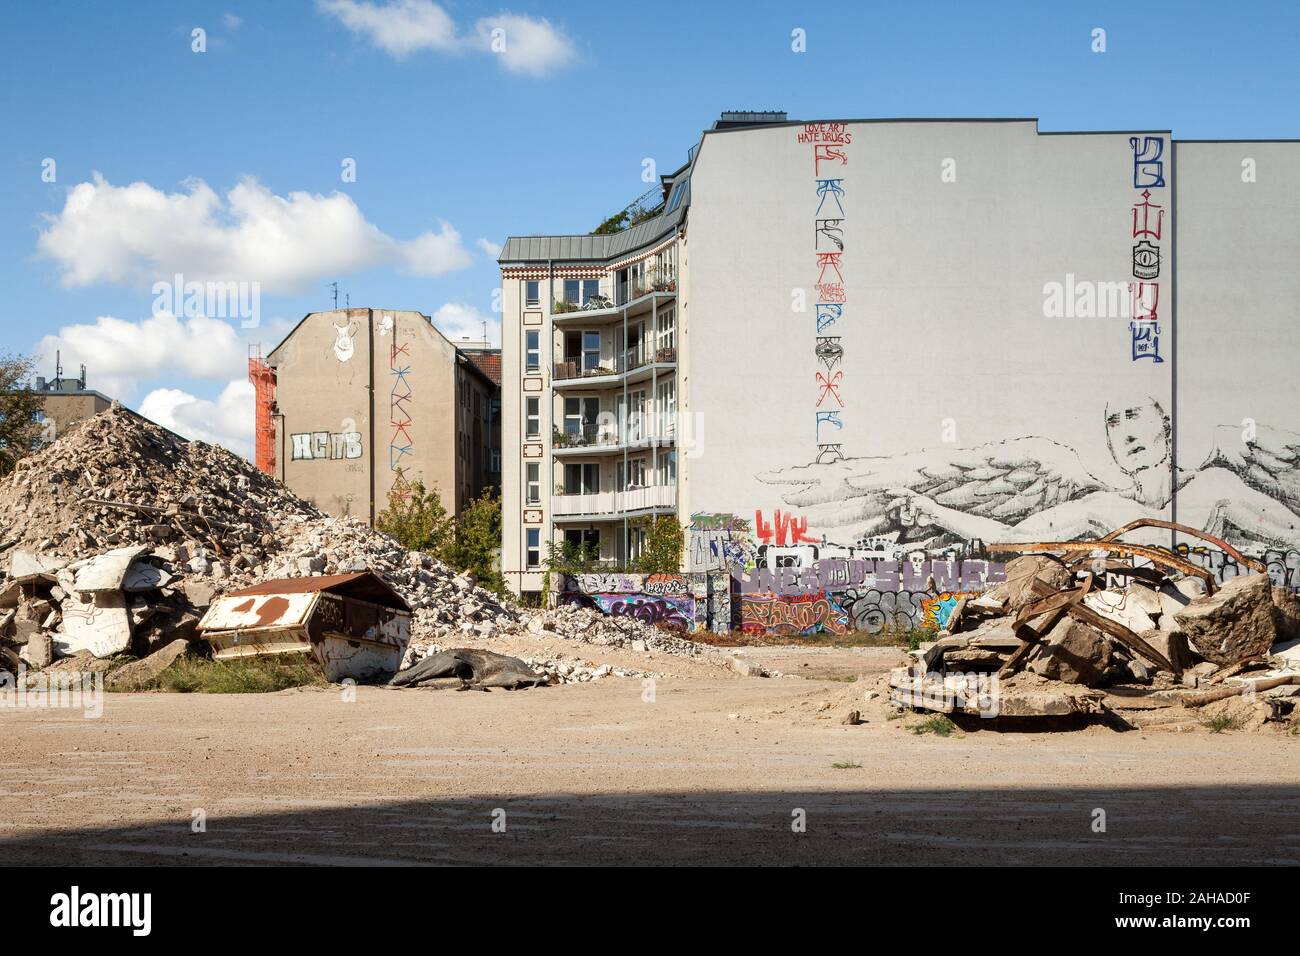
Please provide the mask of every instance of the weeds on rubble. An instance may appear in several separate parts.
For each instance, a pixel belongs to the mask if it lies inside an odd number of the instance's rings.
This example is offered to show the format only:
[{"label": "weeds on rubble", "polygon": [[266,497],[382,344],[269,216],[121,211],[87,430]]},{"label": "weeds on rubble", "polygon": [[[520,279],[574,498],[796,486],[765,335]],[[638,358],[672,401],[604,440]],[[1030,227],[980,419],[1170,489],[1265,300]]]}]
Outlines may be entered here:
[{"label": "weeds on rubble", "polygon": [[1221,733],[1227,730],[1235,730],[1240,728],[1241,722],[1237,717],[1227,714],[1222,714],[1203,718],[1200,723],[1213,733]]},{"label": "weeds on rubble", "polygon": [[937,714],[923,720],[911,728],[913,734],[919,735],[931,733],[941,737],[948,737],[957,730],[956,725],[946,716]]},{"label": "weeds on rubble", "polygon": [[222,661],[181,657],[144,689],[181,693],[213,693],[220,694],[265,693],[306,686],[324,686],[326,682],[323,675],[313,662],[303,654],[277,657],[253,657]]},{"label": "weeds on rubble", "polygon": [[860,769],[862,765],[851,761],[832,762],[832,768],[837,769]]}]

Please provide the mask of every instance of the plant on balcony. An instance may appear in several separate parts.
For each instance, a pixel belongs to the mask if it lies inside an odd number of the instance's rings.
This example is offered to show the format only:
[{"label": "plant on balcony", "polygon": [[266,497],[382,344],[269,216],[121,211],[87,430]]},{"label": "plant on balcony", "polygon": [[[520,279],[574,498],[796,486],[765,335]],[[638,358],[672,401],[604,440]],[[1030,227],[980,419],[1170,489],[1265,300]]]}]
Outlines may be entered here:
[{"label": "plant on balcony", "polygon": [[682,552],[684,545],[684,529],[673,514],[637,517],[632,523],[633,527],[643,529],[646,535],[644,548],[641,553],[632,563],[632,570],[638,573],[680,573]]},{"label": "plant on balcony", "polygon": [[580,311],[581,307],[576,303],[558,299],[554,301],[552,309],[552,314],[562,314]]}]

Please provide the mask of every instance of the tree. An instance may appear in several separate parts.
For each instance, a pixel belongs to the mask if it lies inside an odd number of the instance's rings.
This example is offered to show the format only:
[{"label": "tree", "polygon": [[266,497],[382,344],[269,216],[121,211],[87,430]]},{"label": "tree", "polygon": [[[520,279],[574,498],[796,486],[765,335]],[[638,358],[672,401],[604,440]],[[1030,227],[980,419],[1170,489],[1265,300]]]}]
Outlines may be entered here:
[{"label": "tree", "polygon": [[499,502],[490,491],[485,491],[480,497],[472,500],[455,523],[454,539],[447,547],[442,558],[445,562],[460,571],[468,571],[474,575],[481,586],[501,594],[504,590],[504,580],[500,571],[498,557],[501,539],[501,510]]},{"label": "tree", "polygon": [[390,491],[388,508],[379,514],[376,520],[377,529],[391,536],[408,549],[428,553],[442,561],[445,550],[454,541],[455,522],[447,513],[436,488],[427,490],[421,481],[407,485],[400,482]]},{"label": "tree", "polygon": [[684,542],[684,529],[673,515],[660,515],[637,518],[633,526],[644,529],[646,533],[645,547],[633,563],[634,570],[640,573],[679,573]]},{"label": "tree", "polygon": [[599,569],[599,548],[593,543],[577,543],[567,540],[558,545],[548,539],[545,543],[547,555],[543,562],[547,571],[570,576],[593,572]]},{"label": "tree", "polygon": [[40,431],[40,425],[35,416],[44,408],[40,395],[30,389],[28,384],[35,370],[35,361],[27,356],[6,354],[0,356],[0,475],[12,471],[17,461],[31,452]]}]

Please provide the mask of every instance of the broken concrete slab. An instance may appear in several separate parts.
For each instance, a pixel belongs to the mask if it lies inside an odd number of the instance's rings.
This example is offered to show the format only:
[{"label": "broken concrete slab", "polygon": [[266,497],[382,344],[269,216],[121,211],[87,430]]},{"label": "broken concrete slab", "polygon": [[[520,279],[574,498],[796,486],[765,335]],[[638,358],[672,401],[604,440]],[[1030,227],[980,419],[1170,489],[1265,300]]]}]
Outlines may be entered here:
[{"label": "broken concrete slab", "polygon": [[48,555],[44,555],[21,549],[11,551],[9,565],[9,577],[17,583],[41,577],[52,578],[55,573],[67,565],[67,559]]},{"label": "broken concrete slab", "polygon": [[1274,586],[1271,593],[1276,610],[1276,617],[1278,625],[1278,642],[1284,642],[1300,641],[1300,599],[1288,588]]},{"label": "broken concrete slab", "polygon": [[1075,575],[1058,560],[1042,555],[1021,555],[1007,563],[1005,569],[1005,580],[987,592],[989,602],[1004,601],[1003,610],[1012,615],[1025,605],[1039,599],[1033,589],[1035,580],[1042,581],[1055,591],[1070,587]]},{"label": "broken concrete slab", "polygon": [[50,634],[42,631],[32,635],[20,652],[20,657],[29,665],[33,667],[42,668],[49,666],[53,660],[53,653],[52,638]]},{"label": "broken concrete slab", "polygon": [[[1123,591],[1103,591],[1090,593],[1083,598],[1084,604],[1103,616],[1120,624],[1139,634],[1156,627],[1156,622],[1141,604],[1146,599],[1135,596],[1136,587]],[[1158,598],[1154,598],[1154,602],[1158,605]]]},{"label": "broken concrete slab", "polygon": [[1220,665],[1227,665],[1267,653],[1278,637],[1278,613],[1272,597],[1272,584],[1267,574],[1258,573],[1231,578],[1215,594],[1198,597],[1176,614],[1175,619],[1178,629],[1185,634],[1192,648],[1205,659]]},{"label": "broken concrete slab", "polygon": [[1176,671],[1184,671],[1196,665],[1200,659],[1190,648],[1185,634],[1180,631],[1160,628],[1141,632],[1139,636],[1167,659],[1174,667]]},{"label": "broken concrete slab", "polygon": [[[74,594],[63,605],[64,633],[55,642],[55,650],[61,657],[84,649],[100,659],[127,651],[131,643],[131,621],[124,594],[119,591],[102,591],[92,595]],[[79,596],[83,600],[72,600]]]},{"label": "broken concrete slab", "polygon": [[129,566],[122,584],[122,589],[128,592],[139,592],[155,590],[168,585],[173,579],[173,575],[145,561],[136,561]]},{"label": "broken concrete slab", "polygon": [[73,588],[80,592],[98,593],[121,590],[127,574],[136,558],[148,551],[148,547],[138,546],[129,546],[111,550],[77,563]]},{"label": "broken concrete slab", "polygon": [[1043,641],[1031,651],[1027,659],[1026,669],[1047,678],[1074,684],[1092,686],[1100,682],[1106,668],[1111,662],[1110,644],[1100,630],[1070,617],[1063,617],[1044,637]]},{"label": "broken concrete slab", "polygon": [[127,664],[111,672],[106,679],[107,686],[120,690],[141,688],[150,683],[177,660],[188,652],[190,648],[189,641],[182,639],[175,639],[145,658]]}]

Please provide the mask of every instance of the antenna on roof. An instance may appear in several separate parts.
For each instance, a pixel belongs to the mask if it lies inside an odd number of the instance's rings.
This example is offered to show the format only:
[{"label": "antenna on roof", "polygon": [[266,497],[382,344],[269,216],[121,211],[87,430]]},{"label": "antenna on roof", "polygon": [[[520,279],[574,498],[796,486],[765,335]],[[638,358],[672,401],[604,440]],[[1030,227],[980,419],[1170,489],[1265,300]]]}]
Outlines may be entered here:
[{"label": "antenna on roof", "polygon": [[56,350],[56,373],[55,378],[56,382],[62,377],[61,350]]},{"label": "antenna on roof", "polygon": [[337,310],[338,290],[338,284],[336,280],[330,284],[333,292],[333,306],[335,310]]}]

